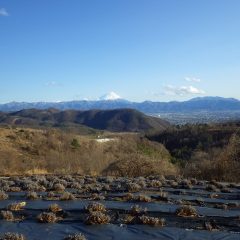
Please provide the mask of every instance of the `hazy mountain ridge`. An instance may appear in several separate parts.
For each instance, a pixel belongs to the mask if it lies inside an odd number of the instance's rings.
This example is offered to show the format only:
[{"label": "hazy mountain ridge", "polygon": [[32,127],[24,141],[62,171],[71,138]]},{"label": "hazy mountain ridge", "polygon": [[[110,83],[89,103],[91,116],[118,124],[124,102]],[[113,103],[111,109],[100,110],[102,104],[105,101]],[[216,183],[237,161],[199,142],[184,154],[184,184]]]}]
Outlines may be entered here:
[{"label": "hazy mountain ridge", "polygon": [[199,98],[194,98],[190,100],[181,102],[174,101],[170,102],[155,102],[151,101],[137,102],[133,102],[122,99],[106,100],[89,100],[70,101],[62,102],[37,102],[33,103],[27,102],[13,102],[4,104],[0,104],[0,111],[18,111],[24,109],[32,109],[30,108],[42,109],[55,108],[61,110],[66,110],[70,109],[79,110],[87,110],[98,109],[102,110],[113,109],[132,108],[146,113],[171,112],[181,112],[204,111],[219,111],[240,110],[240,101],[236,99],[232,98],[212,97],[201,97]]}]

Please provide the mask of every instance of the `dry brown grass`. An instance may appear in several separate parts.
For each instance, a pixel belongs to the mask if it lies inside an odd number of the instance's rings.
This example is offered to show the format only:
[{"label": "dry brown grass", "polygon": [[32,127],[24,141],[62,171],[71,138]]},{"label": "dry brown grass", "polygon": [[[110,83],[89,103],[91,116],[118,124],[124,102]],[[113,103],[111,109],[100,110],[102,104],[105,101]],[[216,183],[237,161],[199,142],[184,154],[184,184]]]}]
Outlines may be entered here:
[{"label": "dry brown grass", "polygon": [[187,206],[183,206],[177,209],[176,211],[176,215],[182,217],[197,217],[198,215],[197,211],[194,207],[186,205]]},{"label": "dry brown grass", "polygon": [[64,240],[86,240],[86,238],[83,234],[79,233],[76,233],[72,235],[67,236],[69,237],[64,238]]},{"label": "dry brown grass", "polygon": [[12,203],[7,206],[7,209],[11,211],[17,211],[24,210],[22,209],[26,206],[26,202],[19,202],[15,203]]},{"label": "dry brown grass", "polygon": [[2,237],[1,235],[0,240],[26,240],[26,237],[24,235],[17,233],[13,233],[7,232],[9,233],[5,233]]},{"label": "dry brown grass", "polygon": [[42,213],[37,216],[37,220],[41,223],[53,223],[57,222],[58,219],[56,215],[54,214],[56,213],[51,212],[47,213],[49,212],[44,212]]},{"label": "dry brown grass", "polygon": [[152,217],[146,216],[141,216],[138,218],[140,223],[145,225],[158,226],[164,226],[165,224],[165,220],[161,218]]},{"label": "dry brown grass", "polygon": [[[0,175],[15,175],[24,174],[28,175],[37,174],[73,174],[73,173],[94,175],[107,174],[111,173],[115,175],[119,175],[126,174],[130,176],[141,175],[147,175],[157,173],[167,174],[176,173],[176,168],[170,162],[170,156],[166,149],[160,144],[151,142],[143,138],[136,134],[116,134],[110,137],[116,138],[116,141],[104,143],[99,143],[91,136],[82,136],[71,133],[67,133],[60,130],[53,129],[43,130],[19,128],[8,128],[0,127],[0,163],[2,167],[0,170]],[[71,144],[74,138],[79,144],[77,148],[73,148]],[[116,163],[115,166],[110,164]],[[131,168],[128,167],[131,163]]]},{"label": "dry brown grass", "polygon": [[87,217],[85,221],[85,224],[89,225],[102,224],[106,224],[110,222],[111,218],[107,215],[101,212],[97,211],[98,212],[91,212]]},{"label": "dry brown grass", "polygon": [[87,211],[91,213],[92,212],[106,212],[106,208],[103,204],[95,202],[91,203],[86,207],[86,209]]},{"label": "dry brown grass", "polygon": [[55,213],[63,211],[62,210],[62,209],[58,204],[54,203],[54,204],[49,205],[48,209],[49,211]]}]

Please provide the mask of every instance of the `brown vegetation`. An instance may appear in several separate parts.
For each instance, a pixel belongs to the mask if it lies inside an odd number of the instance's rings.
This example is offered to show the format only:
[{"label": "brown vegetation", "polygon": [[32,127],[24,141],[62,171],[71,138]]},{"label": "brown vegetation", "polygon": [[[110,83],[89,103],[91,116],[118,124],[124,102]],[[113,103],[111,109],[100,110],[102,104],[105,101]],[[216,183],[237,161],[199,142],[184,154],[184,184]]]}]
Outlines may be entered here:
[{"label": "brown vegetation", "polygon": [[161,218],[152,217],[146,216],[141,216],[137,219],[139,219],[139,223],[146,225],[157,226],[164,226],[165,224],[165,220]]},{"label": "brown vegetation", "polygon": [[[135,134],[111,134],[106,136],[114,137],[114,141],[110,141],[106,143],[100,143],[96,141],[97,136],[83,136],[54,129],[36,129],[8,128],[0,127],[0,163],[2,167],[0,170],[0,175],[35,174],[44,174],[48,173],[55,174],[71,174],[75,173],[96,175],[105,174],[121,175],[125,174],[131,176],[152,174],[157,173],[168,174],[176,172],[176,168],[170,162],[170,156],[168,152],[162,144],[154,143]],[[54,191],[64,191],[64,186],[57,185],[52,187]]]},{"label": "brown vegetation", "polygon": [[12,233],[8,232],[9,233],[5,233],[4,235],[0,237],[0,240],[26,240],[25,236],[21,234],[16,233]]},{"label": "brown vegetation", "polygon": [[[237,134],[233,134],[229,140],[228,144],[222,149],[212,149],[211,151],[207,152],[196,151],[192,156],[189,162],[186,166],[183,171],[186,176],[192,176],[196,177],[200,179],[215,179],[220,181],[224,180],[225,181],[239,182],[240,178],[240,136]],[[211,189],[214,191],[217,189]],[[217,186],[214,187],[217,188]]]},{"label": "brown vegetation", "polygon": [[51,212],[47,213],[49,212],[44,212],[42,213],[37,216],[37,220],[41,223],[53,223],[57,222],[58,219],[56,215],[54,214],[56,213]]},{"label": "brown vegetation", "polygon": [[10,211],[3,211],[3,209],[0,213],[1,218],[7,221],[14,221],[15,219],[15,218],[12,212]]},{"label": "brown vegetation", "polygon": [[110,222],[111,218],[107,215],[101,212],[97,211],[95,212],[91,212],[87,217],[85,221],[85,224],[89,225],[100,224],[106,224]]},{"label": "brown vegetation", "polygon": [[24,210],[22,209],[26,206],[26,202],[20,202],[16,203],[12,203],[7,206],[8,210],[13,211],[17,211]]},{"label": "brown vegetation", "polygon": [[224,181],[240,182],[240,136],[239,132],[240,130],[239,123],[226,123],[224,124],[204,124],[192,125],[178,126],[174,129],[167,130],[161,133],[157,133],[146,136],[151,140],[161,142],[167,148],[171,155],[171,161],[178,166],[182,174],[187,177],[195,177],[199,179],[211,180],[214,179]]},{"label": "brown vegetation", "polygon": [[186,217],[197,217],[198,215],[197,211],[194,207],[186,205],[187,206],[183,206],[179,208],[176,210],[176,214],[177,216]]},{"label": "brown vegetation", "polygon": [[[237,127],[230,125],[220,127],[216,126],[201,125],[199,126],[185,126],[179,129],[165,131],[164,133],[147,137],[150,139],[159,141],[161,143],[153,142],[138,134],[122,133],[103,133],[100,136],[112,139],[111,141],[102,143],[96,141],[99,136],[91,135],[85,136],[70,132],[69,133],[52,128],[40,129],[36,129],[0,127],[0,162],[1,166],[0,175],[39,174],[79,174],[100,175],[123,176],[131,177],[157,175],[173,175],[180,174],[187,177],[195,177],[199,179],[238,182],[240,181],[240,138]],[[126,190],[132,192],[138,191],[146,186],[140,182],[134,183],[127,183]],[[66,187],[64,184],[56,182],[52,187],[51,191],[64,192]],[[172,187],[176,187],[179,183],[183,189],[191,189],[193,183],[189,182],[176,183],[176,181],[172,181]],[[155,180],[147,183],[147,187],[162,187],[162,181]],[[17,186],[10,186],[3,191],[9,190],[17,192],[22,190]],[[35,192],[40,190],[33,186],[26,186],[25,190],[31,192]],[[0,192],[0,200],[7,197],[4,192]],[[29,198],[36,199],[37,196],[29,193]],[[79,190],[83,186],[75,184],[75,188]],[[228,191],[228,188],[219,189],[224,192]],[[108,182],[103,188],[109,189]],[[66,196],[61,199],[72,200]],[[45,191],[43,187],[41,191]],[[166,148],[162,145],[165,144]]]},{"label": "brown vegetation", "polygon": [[106,208],[103,204],[95,202],[91,203],[86,207],[86,209],[87,211],[91,213],[92,212],[106,212]]},{"label": "brown vegetation", "polygon": [[62,209],[58,204],[54,203],[54,204],[49,205],[48,209],[49,211],[55,213],[63,211],[62,210]]},{"label": "brown vegetation", "polygon": [[86,238],[83,234],[79,233],[75,233],[77,234],[70,235],[67,237],[63,239],[65,240],[86,240]]}]

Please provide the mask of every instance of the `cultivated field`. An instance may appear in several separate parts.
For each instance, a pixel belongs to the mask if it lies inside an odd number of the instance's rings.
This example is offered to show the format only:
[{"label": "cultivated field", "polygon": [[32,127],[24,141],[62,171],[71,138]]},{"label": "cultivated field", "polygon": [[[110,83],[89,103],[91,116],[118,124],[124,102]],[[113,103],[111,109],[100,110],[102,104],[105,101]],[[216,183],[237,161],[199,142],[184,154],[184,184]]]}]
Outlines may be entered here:
[{"label": "cultivated field", "polygon": [[166,177],[157,176],[129,178],[123,177],[96,177],[76,175],[41,175],[37,176],[1,178],[0,183],[0,205],[1,211],[0,230],[2,239],[50,239],[54,240],[61,239],[161,239],[171,239],[198,240],[216,239],[227,240],[240,239],[240,184],[200,181],[193,179],[184,179],[171,176]]}]

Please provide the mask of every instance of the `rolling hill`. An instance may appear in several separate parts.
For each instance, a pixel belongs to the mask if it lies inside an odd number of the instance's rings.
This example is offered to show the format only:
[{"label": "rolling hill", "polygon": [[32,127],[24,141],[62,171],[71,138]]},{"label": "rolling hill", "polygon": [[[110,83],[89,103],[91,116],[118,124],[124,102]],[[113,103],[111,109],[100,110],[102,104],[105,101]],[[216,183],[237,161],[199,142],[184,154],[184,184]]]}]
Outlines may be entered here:
[{"label": "rolling hill", "polygon": [[70,126],[80,126],[78,127],[86,126],[90,128],[118,132],[139,132],[153,130],[161,130],[165,129],[171,125],[167,122],[159,118],[148,116],[136,110],[130,109],[101,110],[78,111],[76,110],[67,110],[63,111],[55,109],[40,110],[38,109],[25,109],[15,112],[6,113],[2,112],[0,114],[0,124],[18,125],[31,127],[44,126],[55,127]]}]

